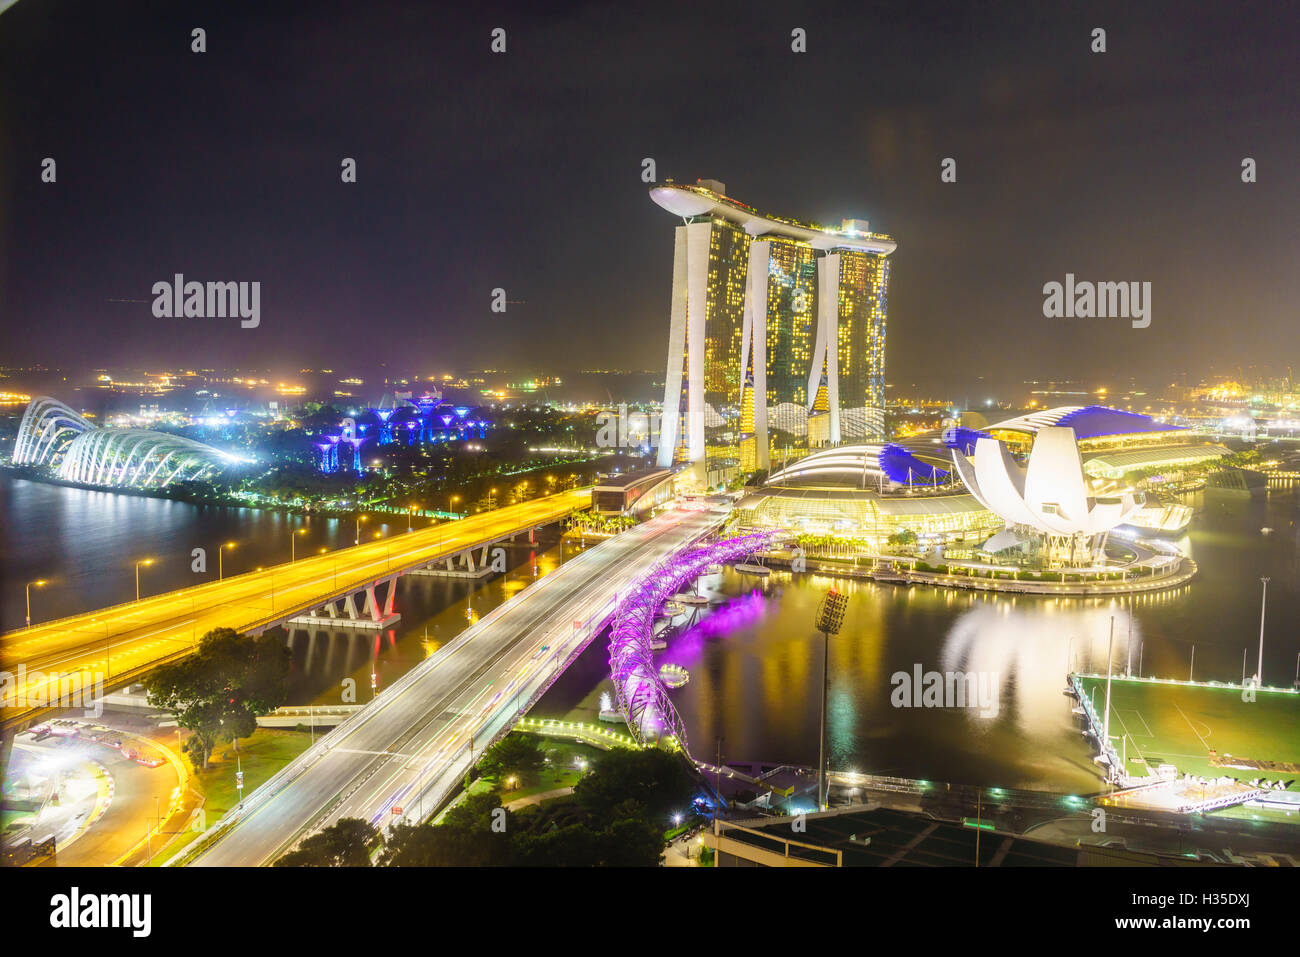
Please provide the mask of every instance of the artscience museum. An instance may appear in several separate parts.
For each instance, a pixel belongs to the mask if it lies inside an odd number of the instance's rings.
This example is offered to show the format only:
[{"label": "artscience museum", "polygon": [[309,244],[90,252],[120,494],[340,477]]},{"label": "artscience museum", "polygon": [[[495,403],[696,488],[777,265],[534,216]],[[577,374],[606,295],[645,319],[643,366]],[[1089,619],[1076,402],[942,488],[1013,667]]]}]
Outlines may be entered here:
[{"label": "artscience museum", "polygon": [[1075,430],[1067,425],[1040,428],[1025,467],[1021,466],[1001,441],[991,437],[976,438],[973,456],[955,448],[952,453],[956,468],[965,486],[984,506],[1004,520],[1013,532],[1019,531],[1025,541],[1040,544],[1047,564],[1092,565],[1103,561],[1107,533],[1132,517],[1144,503],[1143,495],[1127,491],[1098,496],[1084,473]]}]

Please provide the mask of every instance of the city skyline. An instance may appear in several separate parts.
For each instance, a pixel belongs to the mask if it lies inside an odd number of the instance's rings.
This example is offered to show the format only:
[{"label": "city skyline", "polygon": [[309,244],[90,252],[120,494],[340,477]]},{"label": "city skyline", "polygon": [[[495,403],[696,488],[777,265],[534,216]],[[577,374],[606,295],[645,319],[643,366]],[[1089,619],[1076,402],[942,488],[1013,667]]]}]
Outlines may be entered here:
[{"label": "city skyline", "polygon": [[[1077,888],[1074,924],[1092,931],[1282,926],[1275,874],[1300,862],[1299,17],[1274,2],[1045,4],[0,3],[0,865],[29,868],[11,895],[17,939],[81,927],[172,940],[216,907],[198,892],[219,882],[270,945],[381,940],[409,914],[372,894],[390,866],[498,912],[508,868],[578,891],[640,869],[924,868],[981,912],[1011,901],[986,869],[1020,868],[1033,905]],[[349,911],[278,915],[264,894],[328,875],[370,894]],[[1092,867],[1160,866],[1179,892],[1140,893]],[[890,909],[913,891],[883,872],[873,895]]]}]

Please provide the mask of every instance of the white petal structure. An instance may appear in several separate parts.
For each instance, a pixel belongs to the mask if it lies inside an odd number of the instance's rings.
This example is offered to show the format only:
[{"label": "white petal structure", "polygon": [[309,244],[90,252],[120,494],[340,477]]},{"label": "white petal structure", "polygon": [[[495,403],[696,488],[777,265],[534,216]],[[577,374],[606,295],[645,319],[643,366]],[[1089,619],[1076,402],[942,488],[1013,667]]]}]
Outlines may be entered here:
[{"label": "white petal structure", "polygon": [[1042,533],[1057,536],[1093,535],[1105,532],[1122,523],[1144,503],[1142,497],[1131,493],[1107,497],[1093,497],[1084,476],[1074,429],[1067,427],[1045,427],[1038,430],[1026,470],[1022,469],[1000,441],[986,437],[978,439],[972,457],[954,449],[953,458],[959,474],[967,488],[981,503],[1011,524],[1028,526]]}]

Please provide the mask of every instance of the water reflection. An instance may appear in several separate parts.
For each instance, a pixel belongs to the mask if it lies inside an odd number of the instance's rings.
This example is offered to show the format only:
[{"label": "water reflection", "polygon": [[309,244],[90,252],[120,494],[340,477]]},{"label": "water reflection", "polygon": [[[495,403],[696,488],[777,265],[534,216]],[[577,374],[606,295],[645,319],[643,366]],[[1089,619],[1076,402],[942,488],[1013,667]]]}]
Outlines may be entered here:
[{"label": "water reflection", "polygon": [[[1244,657],[1253,671],[1258,649],[1260,575],[1270,575],[1264,673],[1268,684],[1290,685],[1300,647],[1291,624],[1300,617],[1300,541],[1295,490],[1272,490],[1265,499],[1190,501],[1198,510],[1184,545],[1201,567],[1199,576],[1181,589],[1115,600],[992,596],[965,591],[899,587],[777,572],[762,580],[726,571],[705,577],[700,588],[716,602],[707,615],[672,640],[659,660],[683,665],[692,674],[688,685],[671,692],[697,754],[712,755],[721,736],[725,754],[737,759],[812,764],[816,758],[822,660],[822,638],[812,629],[817,604],[832,585],[850,594],[844,629],[830,644],[829,732],[833,766],[954,782],[1053,788],[1083,793],[1098,787],[1098,778],[1062,690],[1067,667],[1104,671],[1112,615],[1116,669],[1170,677],[1239,681]],[[210,507],[32,483],[0,475],[2,619],[5,630],[22,625],[25,582],[42,576],[52,583],[32,596],[38,621],[132,599],[132,557],[157,556],[141,578],[146,594],[216,577],[215,550],[220,541],[239,540],[225,567],[228,574],[288,560],[292,530],[306,528],[297,543],[298,555],[352,543],[354,522]],[[291,702],[339,702],[344,678],[355,680],[358,700],[368,700],[373,672],[381,690],[499,604],[578,551],[550,536],[533,548],[522,542],[508,549],[509,573],[482,582],[405,576],[395,597],[401,623],[381,633],[300,629],[283,634],[294,653]],[[892,707],[890,675],[916,667],[941,671],[997,671],[1003,699],[993,719],[968,710]],[[598,638],[537,707],[540,716],[559,717],[595,698],[608,683],[605,641]],[[405,534],[405,517],[365,526],[386,536]],[[208,548],[206,578],[190,570],[190,550]]]}]

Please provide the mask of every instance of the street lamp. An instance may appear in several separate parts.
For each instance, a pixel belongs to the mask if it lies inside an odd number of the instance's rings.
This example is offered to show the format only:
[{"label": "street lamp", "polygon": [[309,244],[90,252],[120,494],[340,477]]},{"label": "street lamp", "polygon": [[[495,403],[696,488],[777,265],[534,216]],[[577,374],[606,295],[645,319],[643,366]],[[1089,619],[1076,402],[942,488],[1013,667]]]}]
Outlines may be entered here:
[{"label": "street lamp", "polygon": [[408,506],[408,532],[413,531],[412,522],[414,513],[418,506],[414,504]]},{"label": "street lamp", "polygon": [[291,536],[291,564],[296,561],[296,536],[300,534],[306,534],[309,529],[306,528],[295,529]]},{"label": "street lamp", "polygon": [[358,515],[356,523],[356,530],[354,544],[359,545],[360,543],[360,524],[367,520],[368,516],[362,515]]},{"label": "street lamp", "polygon": [[1267,589],[1267,585],[1270,580],[1270,577],[1261,577],[1262,587],[1259,651],[1256,680],[1259,687],[1263,687],[1262,665],[1263,655],[1264,632]]},{"label": "street lamp", "polygon": [[827,708],[829,637],[833,634],[838,634],[842,625],[848,596],[840,593],[834,589],[830,589],[821,603],[816,620],[816,627],[823,635],[823,673],[821,711],[821,725],[819,743],[818,789],[818,810],[826,809],[828,794],[826,783],[826,720]]},{"label": "street lamp", "polygon": [[30,603],[30,590],[33,585],[41,587],[46,584],[46,580],[40,579],[26,584],[26,626],[30,628],[32,622],[31,618]]},{"label": "street lamp", "polygon": [[151,558],[135,561],[136,591],[136,601],[140,601],[140,587],[139,570],[142,565],[147,566],[152,564],[154,560]]},{"label": "street lamp", "polygon": [[225,548],[233,549],[237,543],[232,541],[233,542],[224,543],[220,545],[218,550],[219,554],[219,581],[223,580],[223,563],[222,559]]},{"label": "street lamp", "polygon": [[453,495],[450,497],[449,512],[455,514],[455,503],[459,501],[461,497],[457,495]]}]

